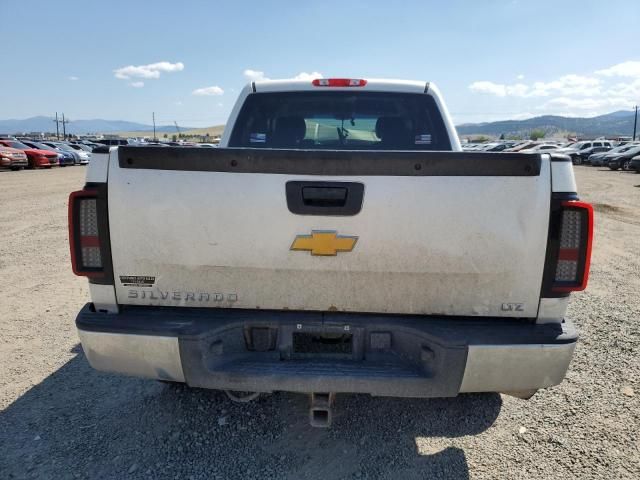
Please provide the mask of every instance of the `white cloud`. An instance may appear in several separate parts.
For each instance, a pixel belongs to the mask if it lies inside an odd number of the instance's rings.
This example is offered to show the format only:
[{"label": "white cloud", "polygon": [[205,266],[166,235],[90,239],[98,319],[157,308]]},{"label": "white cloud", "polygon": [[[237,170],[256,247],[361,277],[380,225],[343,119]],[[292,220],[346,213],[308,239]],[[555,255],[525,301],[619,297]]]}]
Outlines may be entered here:
[{"label": "white cloud", "polygon": [[570,95],[582,95],[586,96],[597,95],[600,93],[600,80],[596,78],[577,75],[573,74],[563,76],[556,80],[549,82],[534,82],[529,93],[525,96],[549,96],[553,94]]},{"label": "white cloud", "polygon": [[222,95],[224,94],[224,90],[218,86],[211,86],[209,87],[198,88],[192,92],[192,95],[201,96],[217,96]]},{"label": "white cloud", "polygon": [[184,69],[184,64],[180,62],[172,63],[165,61],[144,65],[139,65],[137,66],[131,65],[119,68],[114,70],[114,74],[116,78],[125,80],[133,78],[158,79],[163,72],[167,73],[181,71]]},{"label": "white cloud", "polygon": [[615,65],[608,68],[596,71],[596,74],[608,77],[631,77],[640,78],[640,61],[626,61]]},{"label": "white cloud", "polygon": [[248,80],[253,81],[259,81],[268,80],[270,79],[265,76],[264,72],[250,69],[245,69],[247,70],[244,70],[243,74]]},{"label": "white cloud", "polygon": [[478,93],[486,93],[501,97],[510,96],[517,96],[521,97],[526,96],[529,89],[527,85],[520,83],[510,85],[498,84],[488,81],[480,81],[472,83],[469,87],[471,91]]},{"label": "white cloud", "polygon": [[72,81],[76,81],[79,80],[79,77],[75,76],[70,76],[69,75],[68,80]]},{"label": "white cloud", "polygon": [[[250,69],[245,69],[243,75],[250,81],[261,81],[270,80],[263,71],[254,70]],[[323,75],[316,71],[309,73],[305,72],[301,72],[290,79],[297,80],[312,80],[316,78],[323,78]]]},{"label": "white cloud", "polygon": [[558,97],[550,100],[538,108],[542,110],[554,110],[558,108],[570,109],[587,110],[597,111],[604,108],[617,108],[629,106],[629,102],[627,99],[619,97],[609,97],[581,98]]},{"label": "white cloud", "polygon": [[615,96],[626,97],[631,100],[640,98],[640,78],[628,83],[618,83],[611,86],[606,92],[608,95]]},{"label": "white cloud", "polygon": [[[629,109],[640,99],[640,61],[630,60],[584,74],[569,74],[561,75],[549,81],[524,81],[524,74],[517,74],[517,81],[510,83],[499,83],[486,80],[473,82],[467,87],[474,93],[489,95],[501,99],[504,103],[517,101],[516,107],[528,112],[535,111],[567,116],[595,116],[616,110]],[[513,112],[502,114],[513,118],[518,118]],[[490,114],[485,114],[482,118],[489,118]],[[543,102],[536,101],[544,98]]]},{"label": "white cloud", "polygon": [[484,93],[491,94],[502,97],[506,96],[506,86],[502,84],[498,84],[488,81],[477,81],[470,84],[468,88],[472,91],[476,93]]},{"label": "white cloud", "polygon": [[596,95],[600,93],[600,80],[596,78],[582,76],[572,74],[565,75],[551,82],[535,82],[529,85],[523,83],[509,84],[500,84],[488,81],[477,81],[469,85],[470,90],[477,93],[486,93],[501,97],[511,96],[524,98],[549,96],[554,94],[569,95],[583,95],[585,96]]},{"label": "white cloud", "polygon": [[295,80],[312,80],[318,78],[323,78],[323,74],[313,71],[315,72],[309,73],[305,72],[301,72],[294,77],[292,78]]},{"label": "white cloud", "polygon": [[133,81],[135,82],[130,82],[129,86],[136,88],[140,88],[144,87],[144,82],[140,81]]}]

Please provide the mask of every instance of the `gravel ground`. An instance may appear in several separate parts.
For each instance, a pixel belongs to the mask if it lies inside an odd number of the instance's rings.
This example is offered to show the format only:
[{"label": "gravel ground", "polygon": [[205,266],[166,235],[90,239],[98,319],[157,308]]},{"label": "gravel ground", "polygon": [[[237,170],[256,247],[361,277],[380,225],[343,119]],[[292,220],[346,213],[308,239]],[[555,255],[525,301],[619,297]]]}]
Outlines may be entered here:
[{"label": "gravel ground", "polygon": [[596,239],[589,290],[574,296],[569,313],[581,330],[580,343],[566,380],[558,387],[540,392],[528,402],[497,394],[464,395],[451,399],[421,400],[373,398],[363,395],[337,396],[333,429],[313,429],[308,425],[306,396],[280,393],[264,396],[249,405],[232,404],[222,393],[94,372],[83,357],[74,327],[74,315],[88,299],[86,280],[71,275],[66,232],[66,195],[84,184],[84,167],[74,167],[44,171],[0,172],[0,478],[284,478],[299,479],[378,478],[401,479],[434,478],[640,478],[639,434],[640,418],[640,175],[584,166],[575,168],[581,196],[596,205]]}]

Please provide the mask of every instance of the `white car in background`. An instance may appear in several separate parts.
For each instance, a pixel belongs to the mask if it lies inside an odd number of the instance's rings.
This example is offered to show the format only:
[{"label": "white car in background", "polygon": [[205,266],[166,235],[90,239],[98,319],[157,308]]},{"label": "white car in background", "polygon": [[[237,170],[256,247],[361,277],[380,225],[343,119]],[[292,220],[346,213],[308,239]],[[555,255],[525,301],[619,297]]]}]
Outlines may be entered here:
[{"label": "white car in background", "polygon": [[539,144],[533,147],[526,149],[520,150],[519,153],[548,153],[559,150],[559,146],[555,144],[547,143]]}]

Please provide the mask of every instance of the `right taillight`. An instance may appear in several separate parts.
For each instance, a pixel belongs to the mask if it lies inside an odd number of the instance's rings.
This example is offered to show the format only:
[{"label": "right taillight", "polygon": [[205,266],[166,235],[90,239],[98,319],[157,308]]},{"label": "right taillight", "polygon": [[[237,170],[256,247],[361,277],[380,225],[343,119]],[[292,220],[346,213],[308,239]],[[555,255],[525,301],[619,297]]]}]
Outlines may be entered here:
[{"label": "right taillight", "polygon": [[69,199],[69,235],[72,265],[73,271],[76,275],[92,277],[102,277],[105,273],[105,261],[101,244],[101,234],[98,207],[98,191],[91,189],[71,192]]},{"label": "right taillight", "polygon": [[555,240],[553,244],[554,252],[549,252],[555,260],[555,265],[549,265],[553,272],[551,291],[558,293],[585,290],[588,281],[593,235],[593,209],[590,204],[578,201],[561,201],[560,209],[556,211]]}]

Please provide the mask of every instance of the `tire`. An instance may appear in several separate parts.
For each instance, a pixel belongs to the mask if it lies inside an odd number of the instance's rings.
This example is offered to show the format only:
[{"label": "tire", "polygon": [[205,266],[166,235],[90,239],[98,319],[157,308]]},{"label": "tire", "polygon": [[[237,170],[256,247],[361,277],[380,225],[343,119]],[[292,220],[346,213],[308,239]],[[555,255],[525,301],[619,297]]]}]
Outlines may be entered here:
[{"label": "tire", "polygon": [[622,167],[623,170],[628,171],[630,170],[630,166],[631,160],[626,160],[628,161],[623,162]]},{"label": "tire", "polygon": [[609,166],[608,168],[611,170],[615,171],[619,170],[620,167],[613,167]]},{"label": "tire", "polygon": [[22,169],[22,167],[11,167],[9,168],[13,171],[18,171]]},{"label": "tire", "polygon": [[575,165],[581,165],[582,163],[582,158],[579,156],[572,158],[572,163]]}]

